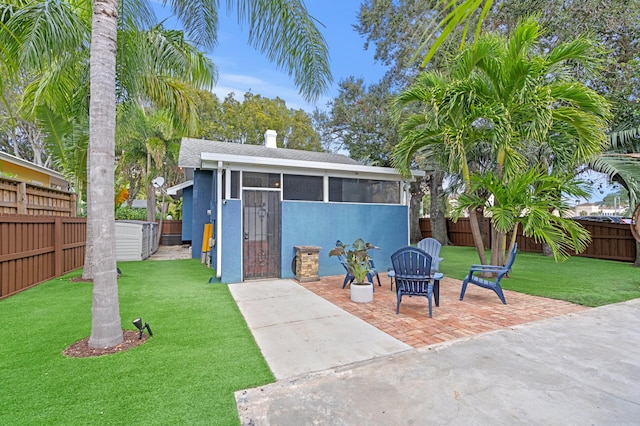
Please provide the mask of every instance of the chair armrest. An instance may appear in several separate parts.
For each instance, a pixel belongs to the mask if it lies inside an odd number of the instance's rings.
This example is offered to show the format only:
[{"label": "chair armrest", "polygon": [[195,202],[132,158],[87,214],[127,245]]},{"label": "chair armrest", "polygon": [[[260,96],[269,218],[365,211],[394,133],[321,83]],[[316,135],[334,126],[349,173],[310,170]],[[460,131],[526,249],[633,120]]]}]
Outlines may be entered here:
[{"label": "chair armrest", "polygon": [[497,273],[501,272],[506,269],[503,267],[488,265],[472,265],[472,266],[469,271],[470,273],[477,272],[490,272]]},{"label": "chair armrest", "polygon": [[493,265],[473,264],[470,269],[483,269],[487,270],[489,269],[500,270],[504,269],[504,266]]},{"label": "chair armrest", "polygon": [[444,278],[444,274],[439,272],[438,272],[433,275],[433,280],[442,280],[440,279]]}]

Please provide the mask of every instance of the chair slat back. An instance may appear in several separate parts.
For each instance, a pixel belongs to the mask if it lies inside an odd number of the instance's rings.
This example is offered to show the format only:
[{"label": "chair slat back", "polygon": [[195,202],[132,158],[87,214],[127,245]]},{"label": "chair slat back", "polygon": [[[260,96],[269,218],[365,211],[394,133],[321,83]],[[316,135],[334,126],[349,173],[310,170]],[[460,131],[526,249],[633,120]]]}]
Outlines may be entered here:
[{"label": "chair slat back", "polygon": [[417,246],[422,250],[431,256],[432,260],[431,269],[438,271],[439,269],[439,263],[440,257],[441,243],[433,238],[425,238],[418,242]]},{"label": "chair slat back", "polygon": [[431,270],[431,256],[423,250],[415,247],[404,247],[391,255],[391,262],[396,275],[396,280],[420,280],[424,277],[426,277],[428,281]]}]

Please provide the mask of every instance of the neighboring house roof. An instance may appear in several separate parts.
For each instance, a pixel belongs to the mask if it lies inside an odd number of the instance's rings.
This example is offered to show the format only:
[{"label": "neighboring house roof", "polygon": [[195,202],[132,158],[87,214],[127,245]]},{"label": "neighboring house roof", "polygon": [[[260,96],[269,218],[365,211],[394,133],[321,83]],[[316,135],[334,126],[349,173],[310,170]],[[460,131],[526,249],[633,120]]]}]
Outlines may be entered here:
[{"label": "neighboring house roof", "polygon": [[[25,169],[40,174],[45,175],[49,177],[49,182],[45,182],[47,186],[54,186],[59,187],[64,190],[67,190],[68,182],[61,173],[43,166],[41,166],[31,162],[4,152],[0,151],[0,166],[2,162],[5,162],[13,165],[19,168]],[[45,184],[27,173],[23,177],[19,170],[16,174],[19,180],[28,181],[42,185]],[[2,171],[2,166],[0,169]]]},{"label": "neighboring house roof", "polygon": [[[285,169],[320,169],[374,175],[399,176],[399,172],[393,168],[366,166],[344,155],[331,153],[307,151],[282,148],[272,148],[261,145],[251,145],[186,138],[182,138],[178,164],[182,168],[217,169],[219,161],[228,164],[274,167]],[[413,176],[425,176],[423,171],[412,171]]]},{"label": "neighboring house roof", "polygon": [[171,196],[178,196],[178,197],[182,195],[182,190],[193,185],[193,180],[187,180],[187,181],[171,187],[166,190],[167,194]]}]

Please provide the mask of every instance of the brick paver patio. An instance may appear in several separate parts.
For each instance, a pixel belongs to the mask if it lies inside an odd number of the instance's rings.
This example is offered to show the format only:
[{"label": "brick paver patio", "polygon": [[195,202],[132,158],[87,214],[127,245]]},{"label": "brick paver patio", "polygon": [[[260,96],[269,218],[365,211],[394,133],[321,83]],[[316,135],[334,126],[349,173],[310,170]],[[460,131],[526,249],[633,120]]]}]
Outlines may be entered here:
[{"label": "brick paver patio", "polygon": [[515,292],[504,290],[507,305],[503,305],[494,292],[472,285],[468,286],[464,301],[459,301],[461,281],[449,278],[442,279],[440,286],[440,306],[436,307],[434,301],[433,318],[428,318],[428,305],[425,297],[403,297],[399,315],[395,315],[396,299],[395,292],[391,291],[389,281],[385,274],[380,274],[382,286],[375,285],[374,302],[365,304],[350,302],[349,288],[341,289],[344,276],[321,277],[320,281],[300,283],[304,287],[346,311],[364,320],[381,330],[415,348],[422,347],[480,333],[585,310],[589,308],[567,302],[522,294]]}]

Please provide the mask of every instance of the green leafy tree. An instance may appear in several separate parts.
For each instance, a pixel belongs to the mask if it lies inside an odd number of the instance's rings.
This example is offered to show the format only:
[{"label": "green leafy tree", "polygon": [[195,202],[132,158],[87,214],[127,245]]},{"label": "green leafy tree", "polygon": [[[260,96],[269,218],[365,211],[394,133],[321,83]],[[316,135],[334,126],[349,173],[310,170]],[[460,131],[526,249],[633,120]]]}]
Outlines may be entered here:
[{"label": "green leafy tree", "polygon": [[203,113],[201,120],[208,121],[201,130],[198,137],[229,142],[259,145],[264,143],[264,132],[270,128],[278,133],[278,145],[285,148],[318,151],[322,151],[320,137],[314,129],[311,117],[304,110],[296,110],[287,108],[284,100],[279,98],[271,99],[247,92],[241,102],[235,98],[235,93],[230,93],[221,104],[216,97],[206,96],[200,100]]},{"label": "green leafy tree", "polygon": [[397,141],[397,133],[388,111],[388,105],[392,98],[389,92],[382,85],[365,87],[363,79],[350,77],[340,82],[338,96],[328,103],[329,112],[324,125],[323,137],[330,140],[329,144],[337,149],[347,150],[352,158],[381,166],[390,166],[390,161],[388,155],[390,149]]}]

